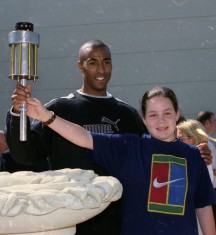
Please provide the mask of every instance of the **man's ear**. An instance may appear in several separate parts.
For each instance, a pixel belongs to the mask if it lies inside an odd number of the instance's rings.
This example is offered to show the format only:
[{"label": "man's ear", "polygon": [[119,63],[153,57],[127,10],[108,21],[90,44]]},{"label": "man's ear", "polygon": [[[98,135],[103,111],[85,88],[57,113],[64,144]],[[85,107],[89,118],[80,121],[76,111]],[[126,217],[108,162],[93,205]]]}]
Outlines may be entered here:
[{"label": "man's ear", "polygon": [[83,67],[81,61],[77,61],[77,66],[82,73],[83,71]]},{"label": "man's ear", "polygon": [[209,126],[211,124],[210,121],[211,120],[207,120],[204,122],[204,126]]}]

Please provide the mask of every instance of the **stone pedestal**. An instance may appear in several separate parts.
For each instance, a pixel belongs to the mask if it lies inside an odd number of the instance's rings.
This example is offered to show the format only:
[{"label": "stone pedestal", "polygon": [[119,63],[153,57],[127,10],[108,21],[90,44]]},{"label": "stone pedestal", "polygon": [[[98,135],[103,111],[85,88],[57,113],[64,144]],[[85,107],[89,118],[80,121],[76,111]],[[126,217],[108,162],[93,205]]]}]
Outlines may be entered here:
[{"label": "stone pedestal", "polygon": [[15,233],[11,234],[12,235],[75,235],[76,231],[76,227],[75,226],[73,227],[62,229],[54,230],[41,232],[29,233],[17,233],[13,234]]},{"label": "stone pedestal", "polygon": [[113,177],[99,177],[92,171],[87,171],[79,169],[64,169],[57,171],[49,171],[41,173],[25,172],[17,172],[12,174],[3,172],[0,173],[0,234],[9,235],[73,235],[76,231],[76,224],[83,222],[102,212],[111,202],[120,199],[122,192],[122,187],[119,181]]}]

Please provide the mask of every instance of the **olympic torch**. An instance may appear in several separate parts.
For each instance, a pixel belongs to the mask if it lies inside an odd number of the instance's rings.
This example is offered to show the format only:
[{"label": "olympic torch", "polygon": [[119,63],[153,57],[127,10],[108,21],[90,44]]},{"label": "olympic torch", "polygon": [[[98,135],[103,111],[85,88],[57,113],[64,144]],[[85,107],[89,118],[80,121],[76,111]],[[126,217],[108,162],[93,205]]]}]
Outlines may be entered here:
[{"label": "olympic torch", "polygon": [[[28,22],[17,22],[15,28],[15,30],[10,32],[8,36],[8,40],[11,51],[11,56],[10,61],[11,61],[9,78],[13,80],[17,80],[17,82],[26,87],[28,80],[33,80],[34,82],[38,79],[37,70],[38,51],[39,43],[39,34],[33,31],[33,24]],[[26,108],[26,104],[22,102],[20,109],[20,141],[27,141],[27,125]]]}]

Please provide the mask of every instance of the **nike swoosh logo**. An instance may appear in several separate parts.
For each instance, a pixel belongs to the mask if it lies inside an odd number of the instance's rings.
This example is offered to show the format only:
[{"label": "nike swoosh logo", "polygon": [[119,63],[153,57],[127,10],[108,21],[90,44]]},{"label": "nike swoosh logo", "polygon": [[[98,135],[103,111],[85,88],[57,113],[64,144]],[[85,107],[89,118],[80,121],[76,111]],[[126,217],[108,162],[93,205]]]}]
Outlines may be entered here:
[{"label": "nike swoosh logo", "polygon": [[181,178],[169,181],[159,183],[157,179],[157,177],[156,177],[153,182],[153,186],[156,188],[160,188],[164,186],[168,185],[181,180],[185,179],[186,178]]}]

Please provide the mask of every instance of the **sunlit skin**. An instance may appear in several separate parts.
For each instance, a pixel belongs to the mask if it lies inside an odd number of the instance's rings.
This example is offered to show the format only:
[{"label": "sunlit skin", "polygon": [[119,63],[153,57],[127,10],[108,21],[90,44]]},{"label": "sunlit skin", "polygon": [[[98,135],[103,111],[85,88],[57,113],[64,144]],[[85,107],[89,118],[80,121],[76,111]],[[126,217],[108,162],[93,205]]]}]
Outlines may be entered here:
[{"label": "sunlit skin", "polygon": [[145,117],[143,117],[143,120],[149,131],[152,135],[154,137],[160,140],[168,142],[174,141],[176,138],[175,132],[176,128],[176,121],[178,120],[179,116],[179,112],[175,112],[172,102],[167,98],[158,96],[152,98],[147,101],[147,105]]},{"label": "sunlit skin", "polygon": [[206,121],[205,128],[207,129],[207,133],[210,135],[214,133],[216,130],[216,117],[213,115],[210,120]]},{"label": "sunlit skin", "polygon": [[83,93],[87,93],[91,95],[98,96],[105,96],[106,94],[107,84],[109,81],[111,77],[112,69],[112,64],[110,51],[105,47],[96,48],[92,49],[88,47],[83,50],[83,51],[77,64],[80,70],[83,75],[83,78],[84,82],[82,87],[81,90]]},{"label": "sunlit skin", "polygon": [[181,132],[178,128],[177,131],[177,137],[181,139],[180,140],[187,144],[194,145],[195,141],[196,140],[192,137],[187,136],[184,132]]},{"label": "sunlit skin", "polygon": [[0,131],[0,155],[5,151],[9,148],[8,147],[5,139],[4,133],[1,129]]}]

